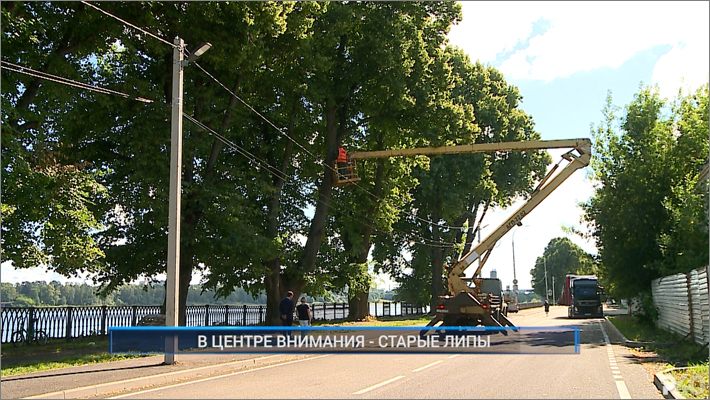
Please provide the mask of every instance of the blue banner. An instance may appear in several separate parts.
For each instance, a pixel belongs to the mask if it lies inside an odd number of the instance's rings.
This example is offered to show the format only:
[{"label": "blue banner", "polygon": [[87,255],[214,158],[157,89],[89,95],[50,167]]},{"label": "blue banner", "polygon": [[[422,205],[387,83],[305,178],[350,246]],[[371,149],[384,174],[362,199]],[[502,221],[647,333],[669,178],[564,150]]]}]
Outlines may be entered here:
[{"label": "blue banner", "polygon": [[250,354],[269,353],[331,354],[336,353],[445,353],[468,354],[573,354],[579,353],[579,333],[577,327],[494,328],[488,327],[303,327],[113,327],[109,329],[111,354],[138,354],[142,355],[171,353],[176,354],[194,353],[215,354],[244,353]]}]

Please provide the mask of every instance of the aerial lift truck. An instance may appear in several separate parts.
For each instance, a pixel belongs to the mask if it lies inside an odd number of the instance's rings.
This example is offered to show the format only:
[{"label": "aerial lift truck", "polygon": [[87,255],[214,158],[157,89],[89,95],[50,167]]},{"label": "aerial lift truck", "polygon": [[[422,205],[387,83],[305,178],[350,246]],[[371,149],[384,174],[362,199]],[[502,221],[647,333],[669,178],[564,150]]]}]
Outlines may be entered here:
[{"label": "aerial lift truck", "polygon": [[[438,147],[356,152],[349,154],[346,168],[333,168],[335,186],[344,186],[355,184],[359,181],[356,164],[357,160],[424,155],[431,156],[435,155],[490,152],[524,151],[563,148],[572,149],[562,155],[562,160],[555,165],[541,181],[526,202],[484,240],[463,256],[453,265],[447,268],[448,295],[439,296],[435,316],[427,326],[467,326],[514,327],[513,323],[508,319],[504,300],[501,293],[499,280],[497,285],[482,278],[481,272],[497,241],[516,226],[522,225],[522,220],[526,216],[576,171],[587,166],[591,157],[591,141],[585,138],[580,139],[503,142]],[[473,265],[476,260],[481,260],[471,279],[465,277],[465,271]],[[568,164],[555,175],[563,160]]]}]

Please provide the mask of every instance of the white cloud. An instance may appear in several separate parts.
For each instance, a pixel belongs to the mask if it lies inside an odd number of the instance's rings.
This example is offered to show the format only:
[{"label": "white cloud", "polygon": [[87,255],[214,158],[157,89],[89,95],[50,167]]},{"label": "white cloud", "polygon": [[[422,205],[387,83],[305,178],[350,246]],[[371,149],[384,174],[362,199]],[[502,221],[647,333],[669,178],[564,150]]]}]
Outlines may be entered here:
[{"label": "white cloud", "polygon": [[[452,27],[448,36],[452,44],[459,46],[475,60],[486,62],[494,61],[497,54],[512,50],[519,40],[523,40],[531,34],[533,29],[533,22],[539,19],[541,12],[534,2],[487,2],[461,2],[464,18],[460,24]],[[517,10],[511,13],[510,10]]]},{"label": "white cloud", "polygon": [[659,85],[661,97],[672,98],[677,95],[679,88],[683,88],[684,94],[696,89],[708,81],[710,53],[710,42],[707,35],[687,45],[677,44],[667,53],[662,56],[658,61],[654,69],[652,77],[652,81]]},{"label": "white cloud", "polygon": [[660,60],[653,78],[654,83],[675,85],[675,91],[680,76],[685,76],[687,83],[703,82],[708,73],[708,31],[710,27],[709,6],[707,2],[511,2],[463,2],[463,21],[451,31],[450,37],[452,44],[459,46],[473,59],[488,62],[496,61],[496,55],[512,50],[517,42],[524,42],[532,34],[534,22],[542,18],[551,24],[546,33],[530,38],[528,47],[518,50],[502,61],[499,69],[512,79],[534,79],[548,81],[582,71],[590,71],[604,67],[617,68],[640,51],[646,50],[658,45],[672,45],[674,49]]}]

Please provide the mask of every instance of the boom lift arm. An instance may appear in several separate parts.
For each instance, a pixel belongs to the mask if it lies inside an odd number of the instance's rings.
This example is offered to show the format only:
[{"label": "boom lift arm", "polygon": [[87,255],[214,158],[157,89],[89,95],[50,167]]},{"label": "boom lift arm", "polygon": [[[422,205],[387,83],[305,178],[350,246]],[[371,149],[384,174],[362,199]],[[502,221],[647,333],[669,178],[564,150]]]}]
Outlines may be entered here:
[{"label": "boom lift arm", "polygon": [[468,292],[472,291],[461,278],[466,270],[478,259],[483,257],[479,266],[474,275],[474,285],[478,287],[476,280],[495,243],[515,226],[575,171],[588,165],[591,157],[591,140],[584,138],[579,139],[503,142],[450,146],[406,149],[354,152],[349,156],[352,161],[359,160],[420,155],[434,155],[510,151],[519,151],[561,148],[573,148],[561,157],[570,162],[564,169],[551,180],[549,179],[559,166],[559,164],[554,167],[539,184],[528,201],[482,242],[465,255],[449,269],[448,276],[449,292],[454,294],[464,291]]},{"label": "boom lift arm", "polygon": [[[334,185],[341,186],[357,183],[360,179],[357,175],[355,160],[421,155],[459,154],[463,153],[536,150],[559,148],[572,148],[561,157],[570,163],[553,177],[559,167],[559,163],[543,178],[528,200],[519,209],[484,240],[466,254],[447,270],[449,295],[439,297],[435,318],[431,320],[427,326],[433,326],[442,321],[445,326],[470,326],[481,325],[498,327],[513,326],[512,322],[507,319],[507,308],[503,307],[498,295],[492,293],[482,293],[481,287],[484,281],[480,276],[481,270],[497,241],[514,227],[552,192],[556,189],[573,173],[589,164],[591,156],[591,141],[587,139],[505,142],[439,147],[357,152],[351,154],[344,172],[335,172]],[[481,259],[472,279],[466,279],[464,273],[477,259]],[[473,280],[474,286],[470,287],[466,282]]]},{"label": "boom lift arm", "polygon": [[471,292],[471,290],[462,278],[466,270],[478,259],[483,257],[473,276],[475,287],[479,286],[477,280],[486,261],[497,241],[519,223],[527,215],[556,189],[571,175],[577,170],[585,167],[589,164],[591,156],[591,141],[587,139],[577,139],[572,145],[573,149],[561,156],[570,163],[550,180],[560,164],[555,165],[540,183],[528,201],[524,204],[493,232],[452,266],[448,273],[448,283],[450,293],[454,294],[462,291]]}]

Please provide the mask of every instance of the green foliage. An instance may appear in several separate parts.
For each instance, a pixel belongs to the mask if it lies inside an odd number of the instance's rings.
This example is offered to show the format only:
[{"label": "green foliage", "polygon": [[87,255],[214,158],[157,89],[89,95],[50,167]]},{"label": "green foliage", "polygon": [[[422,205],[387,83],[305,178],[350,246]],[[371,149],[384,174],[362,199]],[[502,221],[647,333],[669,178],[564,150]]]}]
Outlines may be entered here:
[{"label": "green foliage", "polygon": [[[461,5],[449,2],[106,2],[100,7],[170,41],[179,34],[190,50],[203,41],[215,45],[197,62],[264,117],[254,113],[193,64],[184,69],[184,111],[242,148],[238,153],[190,122],[184,123],[180,279],[180,305],[191,302],[190,275],[199,270],[205,278],[202,287],[223,298],[240,289],[257,297],[264,291],[277,302],[286,288],[325,296],[369,290],[370,273],[402,267],[401,249],[415,255],[413,280],[402,285],[427,298],[439,289],[420,271],[440,283],[443,263],[455,256],[474,235],[445,229],[444,224],[473,226],[476,213],[490,205],[509,205],[515,197],[527,195],[550,161],[544,152],[533,152],[383,160],[361,165],[360,189],[333,191],[330,166],[338,146],[361,150],[408,148],[419,146],[539,139],[530,117],[517,108],[521,95],[493,68],[471,63],[461,50],[444,47],[448,27],[461,19]],[[170,111],[173,49],[80,3],[3,2],[3,60],[153,100],[150,104],[73,88],[2,70],[2,147],[2,256],[19,268],[42,266],[70,277],[88,271],[105,296],[142,277],[153,278],[166,270],[170,150]],[[437,233],[401,210],[416,210],[417,216],[443,225]],[[458,245],[445,249],[412,243],[411,238],[424,243],[454,242]],[[365,263],[373,245],[378,248],[372,268]],[[48,303],[62,303],[62,296],[42,295]],[[433,259],[438,270],[425,272]]]},{"label": "green foliage", "polygon": [[[381,235],[382,249],[375,249],[375,258],[401,283],[397,293],[402,299],[413,302],[434,301],[436,296],[444,293],[443,266],[455,262],[473,240],[481,216],[489,206],[507,207],[517,198],[528,196],[534,188],[534,184],[543,176],[550,159],[545,151],[529,151],[488,154],[465,154],[431,157],[415,167],[411,173],[418,183],[412,194],[412,201],[408,207],[416,211],[416,216],[404,215],[395,226],[400,231],[417,233],[415,239],[408,235],[395,235],[396,243]],[[449,96],[440,95],[436,109],[441,115],[422,124],[420,129],[428,140],[427,145],[434,146],[529,140],[540,140],[540,134],[534,131],[533,119],[518,108],[520,97],[517,88],[506,83],[501,73],[494,68],[472,63],[461,50],[449,48],[439,57]],[[411,263],[399,256],[404,251],[412,255]]]},{"label": "green foliage", "polygon": [[706,85],[693,94],[677,98],[668,112],[666,103],[653,88],[642,88],[625,110],[624,117],[617,116],[609,94],[604,111],[605,118],[601,125],[592,130],[596,152],[592,165],[597,186],[594,196],[584,205],[585,219],[591,229],[591,236],[595,239],[601,263],[601,272],[610,283],[610,292],[618,297],[630,297],[649,290],[651,280],[669,274],[688,271],[706,265],[708,257],[707,190],[697,190],[697,175],[708,160],[708,86]]},{"label": "green foliage", "polygon": [[[553,289],[552,283],[554,277],[555,285],[555,292],[550,301],[556,301],[561,295],[565,280],[565,276],[569,274],[586,275],[599,275],[599,270],[592,255],[587,253],[567,237],[553,238],[544,249],[543,255],[537,258],[534,266],[530,271],[532,278],[534,292],[543,298],[546,297],[546,289]],[[547,286],[545,280],[545,268],[547,271]]]},{"label": "green foliage", "polygon": [[[164,285],[160,284],[132,285],[124,285],[110,293],[101,295],[98,291],[98,287],[85,284],[60,284],[55,281],[48,284],[44,282],[39,281],[35,282],[24,282],[16,284],[2,283],[2,300],[11,302],[12,306],[21,307],[25,306],[106,305],[128,306],[133,305],[159,305],[163,303],[165,294]],[[215,290],[210,290],[198,285],[191,285],[189,291],[187,301],[189,305],[197,305],[212,304],[216,305],[233,304],[264,304],[266,300],[262,292],[256,297],[239,288],[225,297],[220,297]]]}]

